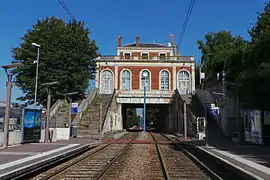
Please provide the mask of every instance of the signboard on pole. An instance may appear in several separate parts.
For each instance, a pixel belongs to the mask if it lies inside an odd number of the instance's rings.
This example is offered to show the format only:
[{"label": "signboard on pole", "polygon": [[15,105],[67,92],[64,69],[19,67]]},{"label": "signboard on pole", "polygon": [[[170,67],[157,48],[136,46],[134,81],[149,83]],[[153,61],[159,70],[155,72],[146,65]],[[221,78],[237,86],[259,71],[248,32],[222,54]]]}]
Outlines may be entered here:
[{"label": "signboard on pole", "polygon": [[217,107],[215,107],[211,109],[212,115],[214,116],[218,116],[219,114],[219,108]]},{"label": "signboard on pole", "polygon": [[200,79],[203,80],[205,79],[205,73],[201,72],[200,75]]},{"label": "signboard on pole", "polygon": [[72,115],[73,114],[77,114],[78,112],[78,103],[72,103],[71,110]]},{"label": "signboard on pole", "polygon": [[26,142],[37,142],[40,140],[41,134],[41,129],[42,115],[41,110],[25,108],[23,112],[23,118],[22,139],[23,143]]}]

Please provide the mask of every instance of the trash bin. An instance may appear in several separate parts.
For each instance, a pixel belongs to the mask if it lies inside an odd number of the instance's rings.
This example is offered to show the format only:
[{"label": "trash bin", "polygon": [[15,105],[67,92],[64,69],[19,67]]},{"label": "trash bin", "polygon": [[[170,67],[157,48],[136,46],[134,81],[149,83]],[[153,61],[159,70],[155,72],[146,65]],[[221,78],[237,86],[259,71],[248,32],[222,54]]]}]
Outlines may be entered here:
[{"label": "trash bin", "polygon": [[77,126],[72,126],[71,129],[71,133],[72,131],[71,137],[77,137]]}]

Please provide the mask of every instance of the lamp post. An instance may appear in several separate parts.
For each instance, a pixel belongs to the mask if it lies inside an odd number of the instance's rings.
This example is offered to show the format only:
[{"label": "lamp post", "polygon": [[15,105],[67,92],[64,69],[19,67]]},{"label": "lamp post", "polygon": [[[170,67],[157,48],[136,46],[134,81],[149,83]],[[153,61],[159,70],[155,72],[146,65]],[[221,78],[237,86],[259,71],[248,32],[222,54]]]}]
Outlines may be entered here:
[{"label": "lamp post", "polygon": [[21,63],[15,63],[13,64],[1,66],[5,71],[7,76],[7,89],[6,104],[5,109],[4,126],[4,137],[3,146],[4,148],[8,147],[8,129],[9,125],[10,107],[11,98],[12,80],[12,74],[7,70],[16,68],[21,67],[24,65]]},{"label": "lamp post", "polygon": [[70,133],[69,133],[71,137],[71,117],[72,111],[71,113],[72,103],[72,96],[78,94],[78,92],[72,92],[70,93],[66,93],[65,95],[67,98],[69,102],[69,110],[68,111],[69,115],[68,118],[69,116],[68,121],[68,126],[70,130]]},{"label": "lamp post", "polygon": [[35,89],[35,93],[34,104],[34,108],[36,108],[36,103],[37,95],[37,91],[38,77],[38,69],[39,63],[40,49],[40,45],[35,43],[32,43],[32,47],[33,46],[37,47],[38,51],[37,49],[37,60],[35,61],[37,65],[36,68],[36,74]]},{"label": "lamp post", "polygon": [[145,135],[146,133],[146,82],[148,75],[149,74],[145,71],[146,72],[142,72],[144,73],[142,74],[145,80],[144,87],[144,112],[143,110],[144,114],[143,113],[144,116],[144,129],[143,130]]},{"label": "lamp post", "polygon": [[48,142],[49,133],[49,129],[48,125],[49,127],[50,111],[51,96],[51,92],[50,87],[54,85],[59,84],[59,82],[55,81],[54,82],[50,82],[41,84],[41,86],[46,86],[47,91],[48,95],[47,100],[47,118],[45,128],[45,143]]}]

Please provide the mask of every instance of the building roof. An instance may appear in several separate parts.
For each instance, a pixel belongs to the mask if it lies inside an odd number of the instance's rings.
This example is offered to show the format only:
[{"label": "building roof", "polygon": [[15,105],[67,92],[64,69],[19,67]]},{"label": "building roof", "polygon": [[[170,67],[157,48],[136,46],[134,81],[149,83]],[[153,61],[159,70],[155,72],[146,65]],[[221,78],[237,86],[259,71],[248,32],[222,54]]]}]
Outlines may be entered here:
[{"label": "building roof", "polygon": [[170,48],[170,46],[163,44],[154,44],[142,43],[144,44],[140,43],[139,42],[139,46],[136,46],[136,43],[132,43],[134,44],[129,44],[122,46],[125,47],[144,47],[149,48],[147,47],[152,48]]},{"label": "building roof", "polygon": [[[22,110],[17,108],[12,108],[11,106],[10,111],[10,116],[13,117],[11,116],[20,117],[22,116]],[[5,113],[5,107],[0,107],[0,117],[4,117]]]}]

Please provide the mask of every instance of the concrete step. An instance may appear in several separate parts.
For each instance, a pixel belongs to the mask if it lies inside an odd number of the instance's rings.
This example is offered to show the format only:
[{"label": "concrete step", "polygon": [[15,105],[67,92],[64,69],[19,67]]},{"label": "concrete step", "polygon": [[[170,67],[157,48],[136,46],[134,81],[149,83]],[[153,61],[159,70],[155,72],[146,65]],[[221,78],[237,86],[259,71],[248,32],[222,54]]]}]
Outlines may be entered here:
[{"label": "concrete step", "polygon": [[76,133],[79,135],[94,135],[99,134],[99,131],[95,131],[85,130],[81,130]]},{"label": "concrete step", "polygon": [[77,137],[81,137],[86,138],[99,140],[100,136],[101,135],[77,135]]},{"label": "concrete step", "polygon": [[99,118],[100,118],[100,114],[98,113],[99,114],[95,114],[87,113],[84,117],[84,119]]}]

